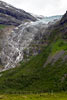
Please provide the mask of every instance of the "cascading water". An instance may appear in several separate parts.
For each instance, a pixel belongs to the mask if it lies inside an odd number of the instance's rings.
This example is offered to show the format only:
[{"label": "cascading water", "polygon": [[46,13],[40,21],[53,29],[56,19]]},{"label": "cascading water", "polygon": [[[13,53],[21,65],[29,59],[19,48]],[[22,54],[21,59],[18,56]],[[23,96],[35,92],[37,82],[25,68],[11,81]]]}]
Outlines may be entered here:
[{"label": "cascading water", "polygon": [[1,61],[4,66],[5,66],[4,70],[8,70],[7,69],[15,67],[22,59],[23,61],[23,51],[25,48],[29,48],[28,47],[34,39],[36,35],[39,35],[39,31],[42,35],[42,30],[43,28],[45,33],[45,29],[49,26],[47,22],[47,24],[45,24],[45,21],[41,20],[43,21],[40,20],[39,21],[33,22],[27,22],[23,24],[22,24],[16,28],[10,33],[12,34],[9,34],[4,38],[2,52],[1,50],[0,57]]}]

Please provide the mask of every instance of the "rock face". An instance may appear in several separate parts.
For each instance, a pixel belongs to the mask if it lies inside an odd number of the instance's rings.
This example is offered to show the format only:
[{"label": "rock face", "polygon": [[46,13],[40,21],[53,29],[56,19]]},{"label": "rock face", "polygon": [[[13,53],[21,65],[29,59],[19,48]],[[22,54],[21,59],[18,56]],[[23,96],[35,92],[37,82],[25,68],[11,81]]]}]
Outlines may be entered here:
[{"label": "rock face", "polygon": [[[60,30],[62,34],[61,34],[64,39],[67,39],[67,10],[66,12],[61,19],[58,25],[58,29],[60,29]],[[63,26],[63,27],[62,28],[62,26]]]},{"label": "rock face", "polygon": [[0,1],[0,24],[12,25],[16,25],[16,26],[21,24],[23,20],[37,21],[35,20],[37,19],[30,14],[24,11],[25,10],[18,9],[2,1]]},{"label": "rock face", "polygon": [[67,23],[67,10],[66,12],[62,18],[60,22],[62,24]]},{"label": "rock face", "polygon": [[42,34],[42,30],[44,27],[44,30],[49,26],[41,23],[40,24],[37,22],[28,22],[24,24],[22,24],[18,27],[13,30],[12,33],[6,36],[4,40],[3,38],[2,44],[3,42],[3,47],[1,48],[3,48],[1,53],[0,54],[2,64],[6,67],[4,68],[7,69],[17,66],[15,65],[23,59],[23,52],[25,48],[29,48],[28,47],[34,39],[35,37],[39,35],[39,33]]},{"label": "rock face", "polygon": [[[26,13],[26,12],[19,9],[17,9],[11,6],[6,4],[6,3],[0,1],[0,10],[2,18],[2,20],[0,22],[2,21],[3,23],[3,20],[5,25],[6,23],[9,24],[19,25],[18,27],[17,27],[14,29],[13,30],[10,34],[8,32],[8,35],[4,35],[2,40],[1,43],[2,46],[0,54],[0,60],[1,64],[5,67],[4,68],[3,70],[7,70],[7,69],[15,67],[22,59],[23,61],[24,55],[24,50],[27,49],[27,54],[29,51],[30,45],[35,44],[33,45],[37,45],[41,43],[42,44],[41,42],[44,42],[40,40],[43,40],[44,34],[46,37],[47,38],[50,33],[46,32],[50,30],[50,27],[49,30],[47,29],[50,25],[54,25],[56,21],[55,19],[53,22],[52,18],[50,23],[50,19],[47,24],[45,21],[46,20],[40,20],[36,21],[35,20],[36,20],[33,16],[32,18],[32,14],[30,17],[30,14]],[[35,49],[38,49],[38,48],[35,47],[35,48],[33,47],[32,49],[35,56],[37,53],[37,50]],[[22,22],[22,20],[25,20],[23,19],[33,20],[28,22]],[[22,23],[21,25],[18,24],[20,24],[20,20]],[[47,45],[47,40],[46,43],[43,45]],[[39,51],[38,52],[40,52],[40,45],[39,47]],[[36,22],[31,22],[34,21]],[[8,18],[9,16],[9,20]]]},{"label": "rock face", "polygon": [[[42,40],[44,35],[48,36],[47,35],[46,29],[48,28],[48,25],[49,27],[52,23],[52,26],[55,22],[53,24],[53,22],[50,24],[45,24],[45,22],[37,21],[35,22],[26,22],[22,24],[17,27],[9,34],[3,37],[4,39],[2,41],[2,45],[1,43],[2,47],[2,50],[0,54],[0,59],[3,66],[5,66],[4,70],[8,70],[7,69],[15,67],[22,59],[23,61],[24,51],[26,49],[27,49],[27,53],[30,47],[28,47],[32,44],[40,44],[40,40]],[[37,53],[36,49],[34,47],[34,49],[32,48],[34,55],[38,54]],[[39,50],[38,52],[40,52],[40,47]]]}]

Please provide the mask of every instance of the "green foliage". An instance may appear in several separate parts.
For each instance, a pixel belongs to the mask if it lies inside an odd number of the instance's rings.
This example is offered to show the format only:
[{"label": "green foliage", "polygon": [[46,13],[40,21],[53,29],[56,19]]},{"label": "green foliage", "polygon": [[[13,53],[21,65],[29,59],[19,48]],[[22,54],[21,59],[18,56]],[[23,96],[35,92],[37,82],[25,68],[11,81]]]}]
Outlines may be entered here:
[{"label": "green foliage", "polygon": [[3,100],[67,100],[67,94],[65,92],[59,93],[55,93],[51,92],[53,93],[46,93],[36,94],[32,94],[28,95],[27,93],[27,95],[17,94],[10,94],[6,95],[8,94],[0,95],[0,99]]},{"label": "green foliage", "polygon": [[67,41],[65,41],[60,39],[56,41],[52,44],[52,54],[54,54],[59,51],[63,50],[66,51],[67,49]]},{"label": "green foliage", "polygon": [[[1,72],[0,75],[1,73],[0,82],[0,92],[3,93],[36,93],[49,92],[49,94],[52,90],[53,92],[58,91],[56,92],[60,91],[67,91],[67,63],[65,60],[63,63],[62,59],[60,59],[56,62],[53,64],[48,64],[44,69],[44,65],[47,60],[48,56],[51,54],[55,55],[58,51],[64,50],[66,54],[67,48],[67,43],[66,39],[64,40],[63,41],[62,35],[62,31],[59,30],[63,30],[61,26],[57,28],[53,30],[52,31],[50,35],[50,36],[47,41],[48,41],[48,46],[43,49],[41,53],[36,56],[31,57],[30,61],[26,62],[22,62],[21,61],[20,66],[19,66],[13,69],[7,70],[9,71]],[[59,99],[62,100],[67,100],[65,99]],[[50,99],[52,100],[52,98]],[[34,100],[33,98],[32,100]]]},{"label": "green foliage", "polygon": [[[32,93],[43,92],[60,91],[66,91],[67,89],[67,88],[64,87],[67,87],[67,81],[64,81],[67,79],[65,79],[62,84],[62,79],[64,76],[64,74],[67,74],[67,64],[66,60],[65,62],[62,62],[62,59],[58,59],[60,60],[58,61],[53,65],[49,64],[44,68],[43,66],[45,63],[48,57],[48,55],[54,51],[55,51],[53,47],[54,45],[54,43],[52,47],[52,44],[48,46],[44,48],[44,49],[41,53],[36,56],[33,56],[30,61],[23,63],[21,61],[20,66],[21,67],[17,67],[8,71],[2,72],[1,75],[2,73],[2,77],[0,77],[0,92],[5,93],[19,93],[19,92],[23,93],[27,93],[32,92]],[[62,43],[58,41],[55,43],[55,47],[56,47],[60,44]],[[62,48],[63,50],[63,45]],[[65,45],[65,42],[64,43]],[[64,47],[65,49],[65,46]]]},{"label": "green foliage", "polygon": [[5,27],[5,25],[0,25],[0,29],[6,28]]}]

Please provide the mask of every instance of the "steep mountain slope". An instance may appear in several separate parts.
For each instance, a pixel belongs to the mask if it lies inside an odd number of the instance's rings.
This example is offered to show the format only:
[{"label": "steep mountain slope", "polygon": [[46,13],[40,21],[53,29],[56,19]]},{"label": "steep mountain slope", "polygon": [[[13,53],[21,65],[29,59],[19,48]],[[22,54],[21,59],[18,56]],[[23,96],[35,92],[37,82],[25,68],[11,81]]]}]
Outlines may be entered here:
[{"label": "steep mountain slope", "polygon": [[[4,46],[5,39],[11,32],[15,27],[16,26],[10,25],[0,25],[0,54]],[[0,71],[3,66],[2,61],[1,63],[1,58],[0,61]]]},{"label": "steep mountain slope", "polygon": [[[55,24],[50,26],[46,32],[44,30],[45,34],[43,35],[43,39],[41,39],[37,46],[44,45],[44,48],[43,46],[42,51],[40,51],[38,55],[31,57],[29,61],[27,62],[20,62],[20,65],[17,65],[17,67],[13,69],[3,72],[0,73],[0,92],[7,93],[25,93],[34,92],[32,93],[42,92],[59,91],[67,91],[67,27],[66,29],[67,25],[67,21],[66,23],[67,17],[64,17],[65,16],[67,16],[67,13],[66,13],[61,20]],[[62,25],[61,23],[62,19],[64,19],[64,23]],[[35,48],[37,42],[34,42],[35,45],[34,46]],[[45,42],[47,42],[47,44],[45,47]],[[41,41],[44,40],[46,41]],[[40,43],[42,44],[39,44]]]},{"label": "steep mountain slope", "polygon": [[40,33],[43,28],[44,25],[44,31],[47,26],[48,25],[43,24],[39,23],[41,24],[32,23],[34,22],[30,22],[28,23],[23,24],[16,28],[10,33],[12,34],[6,35],[6,36],[4,40],[3,39],[2,52],[0,54],[0,58],[2,63],[5,67],[5,69],[8,69],[16,66],[16,64],[20,62],[22,59],[23,61],[23,52],[26,47],[27,49],[37,34],[38,35],[39,35],[39,31]]},{"label": "steep mountain slope", "polygon": [[25,10],[18,9],[2,1],[0,1],[0,24],[13,25],[15,25],[16,26],[21,24],[23,20],[37,21],[35,20],[37,19],[30,14],[24,11]]},{"label": "steep mountain slope", "polygon": [[[2,42],[2,51],[0,53],[0,58],[1,62],[5,69],[4,70],[11,68],[16,66],[18,62],[19,63],[21,60],[25,59],[25,56],[29,56],[30,55],[31,57],[31,54],[35,55],[42,50],[40,48],[42,47],[37,48],[39,47],[32,48],[34,47],[28,45],[32,44],[31,45],[35,44],[33,45],[37,44],[38,45],[40,40],[44,39],[42,38],[44,37],[42,36],[47,34],[46,29],[47,28],[51,25],[50,24],[52,25],[57,22],[55,21],[54,21],[51,19],[51,23],[50,21],[50,19],[48,22],[50,22],[48,25],[48,23],[46,24],[45,20],[41,21],[43,20],[41,20],[34,22],[27,22],[23,23],[19,26],[14,29],[10,34],[6,35]],[[45,42],[45,45],[49,44],[47,43],[49,42]],[[29,53],[27,52],[32,51],[34,52]],[[31,48],[30,50],[28,49]],[[59,20],[59,17],[58,18]]]}]

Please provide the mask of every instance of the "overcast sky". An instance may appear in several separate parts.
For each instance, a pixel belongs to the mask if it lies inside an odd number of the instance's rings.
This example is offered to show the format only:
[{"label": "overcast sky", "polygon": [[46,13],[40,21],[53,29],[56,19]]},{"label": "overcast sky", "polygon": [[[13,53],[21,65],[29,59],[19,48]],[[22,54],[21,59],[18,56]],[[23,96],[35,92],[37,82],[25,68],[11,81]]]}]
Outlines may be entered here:
[{"label": "overcast sky", "polygon": [[61,15],[65,13],[67,9],[67,0],[2,0],[4,1],[11,4],[16,7],[20,8],[28,12],[29,12],[40,15],[48,16],[57,15]]}]

